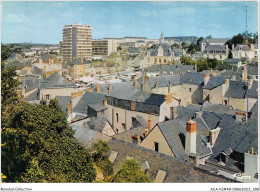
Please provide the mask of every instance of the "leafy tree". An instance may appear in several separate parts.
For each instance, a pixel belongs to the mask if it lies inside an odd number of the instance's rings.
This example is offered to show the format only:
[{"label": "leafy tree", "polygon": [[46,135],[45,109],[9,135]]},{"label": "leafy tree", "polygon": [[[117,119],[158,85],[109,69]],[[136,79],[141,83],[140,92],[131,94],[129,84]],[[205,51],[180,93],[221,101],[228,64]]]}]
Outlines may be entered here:
[{"label": "leafy tree", "polygon": [[122,48],[123,47],[119,46],[117,47],[117,51],[122,50]]},{"label": "leafy tree", "polygon": [[189,46],[186,42],[182,42],[181,46],[182,46],[183,49],[187,49]]},{"label": "leafy tree", "polygon": [[88,150],[81,146],[73,136],[74,132],[68,125],[65,114],[61,109],[56,99],[50,101],[48,106],[44,100],[39,105],[35,104],[33,105],[26,102],[19,102],[20,106],[14,109],[5,110],[4,116],[2,113],[2,129],[4,130],[2,134],[2,140],[7,144],[2,149],[2,168],[3,172],[7,177],[7,182],[84,182],[92,182],[95,178],[96,174],[93,166],[92,159]]},{"label": "leafy tree", "polygon": [[176,43],[175,42],[172,46],[171,44],[171,49],[177,48],[178,50],[180,47],[180,45]]},{"label": "leafy tree", "polygon": [[113,169],[113,165],[112,163],[106,155],[105,157],[103,157],[102,161],[98,162],[97,165],[103,172],[103,175],[106,177],[112,175],[114,171]]},{"label": "leafy tree", "polygon": [[98,140],[98,141],[92,144],[92,156],[94,160],[94,161],[99,168],[103,171],[103,175],[106,177],[112,175],[113,173],[113,167],[112,163],[109,159],[107,155],[109,150],[110,150],[110,147],[107,142],[106,142],[102,140]]},{"label": "leafy tree", "polygon": [[231,38],[231,39],[226,42],[226,45],[228,45],[229,49],[232,49],[232,45],[233,43],[236,47],[237,44],[243,44],[244,40],[243,36],[239,33],[239,34],[236,35]]},{"label": "leafy tree", "polygon": [[19,83],[14,77],[16,76],[14,68],[5,68],[2,61],[2,69],[1,100],[2,104],[1,109],[1,159],[1,168],[2,172],[6,177],[5,182],[90,182],[94,180],[96,174],[89,151],[81,146],[73,136],[74,132],[68,124],[66,120],[66,116],[58,104],[57,100],[51,100],[48,106],[44,100],[38,105],[29,103],[18,98],[15,90]]},{"label": "leafy tree", "polygon": [[197,42],[197,46],[199,46],[200,42],[204,39],[204,37],[200,37],[199,39],[198,37],[196,44]]},{"label": "leafy tree", "polygon": [[136,160],[132,159],[130,160],[125,160],[123,164],[115,176],[112,182],[117,183],[148,183],[152,182],[151,178],[142,172]]},{"label": "leafy tree", "polygon": [[180,60],[182,64],[187,65],[194,65],[194,62],[191,57],[187,57],[181,56]]},{"label": "leafy tree", "polygon": [[211,39],[212,37],[212,35],[210,35],[205,38],[207,39]]},{"label": "leafy tree", "polygon": [[221,70],[226,70],[237,69],[237,66],[234,66],[225,62],[221,63],[219,63],[216,68],[218,70],[223,71]]},{"label": "leafy tree", "polygon": [[199,46],[197,44],[193,43],[191,43],[188,47],[188,51],[187,52],[191,54],[193,54],[197,51],[199,50]]},{"label": "leafy tree", "polygon": [[94,159],[94,160],[98,162],[102,160],[102,158],[106,156],[107,153],[110,149],[110,147],[107,142],[103,141],[104,140],[100,140],[92,144],[92,155]]}]

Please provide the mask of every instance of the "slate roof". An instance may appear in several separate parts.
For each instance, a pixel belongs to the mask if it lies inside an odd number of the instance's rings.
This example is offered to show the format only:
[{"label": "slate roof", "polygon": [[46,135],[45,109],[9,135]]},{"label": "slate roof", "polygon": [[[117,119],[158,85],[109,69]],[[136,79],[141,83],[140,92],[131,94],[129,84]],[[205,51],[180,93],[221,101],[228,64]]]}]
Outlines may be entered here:
[{"label": "slate roof", "polygon": [[[213,155],[208,159],[214,162],[218,162],[218,156],[220,152],[224,151],[229,148],[233,149],[232,150],[243,154],[244,153],[248,151],[253,146],[256,152],[258,149],[258,124],[257,120],[251,118],[248,122],[244,123],[238,122],[239,123],[233,122],[226,122],[226,126],[219,126],[223,128],[221,129],[214,146],[213,149]],[[235,161],[233,165],[228,164],[233,168],[236,168]]]},{"label": "slate roof", "polygon": [[245,98],[246,92],[247,87],[245,82],[234,81],[230,81],[230,84],[228,89],[225,94],[225,97],[240,98]]},{"label": "slate roof", "polygon": [[204,43],[208,42],[209,43],[225,43],[230,39],[224,38],[210,38],[208,39],[204,39],[200,42]]},{"label": "slate roof", "polygon": [[223,72],[219,75],[222,77],[227,77],[232,78],[232,76],[235,76],[236,77],[236,81],[240,81],[242,78],[241,74],[237,71],[232,70],[228,70]]},{"label": "slate roof", "polygon": [[194,66],[190,65],[174,64],[175,65],[171,64],[167,64],[169,65],[153,65],[149,67],[148,66],[147,72],[158,72],[159,70],[159,75],[161,75],[162,76],[164,71],[167,72],[167,73],[169,76],[171,71],[173,74],[174,75],[178,75],[182,72],[187,72],[187,71],[191,72],[195,72],[195,70]]},{"label": "slate roof", "polygon": [[115,138],[121,140],[122,140],[129,143],[133,143],[132,140],[132,136],[136,136],[139,135],[143,137],[145,132],[145,129],[147,129],[147,127],[140,126],[140,127],[133,128],[125,131],[121,133],[119,133],[113,136],[113,138]]},{"label": "slate roof", "polygon": [[188,104],[186,107],[187,109],[196,111],[196,112],[201,110],[202,106],[200,105],[192,104]]},{"label": "slate roof", "polygon": [[88,113],[87,106],[93,104],[98,104],[96,103],[103,104],[104,99],[104,95],[100,93],[92,92],[85,92],[84,94],[79,101],[75,106],[73,109],[73,112],[82,114],[86,114],[87,115]]},{"label": "slate roof", "polygon": [[61,107],[62,111],[66,112],[67,114],[67,106],[68,102],[72,101],[71,100],[71,97],[69,96],[56,96],[57,100],[58,98],[58,103]]},{"label": "slate roof", "polygon": [[224,62],[226,62],[230,64],[238,64],[239,61],[240,63],[240,59],[225,59]]},{"label": "slate roof", "polygon": [[241,50],[246,51],[246,50],[249,51],[250,49],[248,45],[238,45],[231,51],[237,51],[241,49]]},{"label": "slate roof", "polygon": [[32,66],[32,74],[38,75],[42,75],[43,73],[43,71],[41,69],[36,66]]},{"label": "slate roof", "polygon": [[248,75],[258,75],[258,67],[252,66],[248,65],[250,66],[247,66],[247,71]]},{"label": "slate roof", "polygon": [[210,76],[210,78],[207,84],[208,85],[204,85],[203,88],[206,89],[212,90],[213,89],[219,86],[220,86],[225,83],[225,79],[227,79],[227,78],[215,76]]},{"label": "slate roof", "polygon": [[[177,158],[184,162],[188,161],[190,159],[189,158],[185,151],[185,145],[186,125],[186,121],[184,121],[180,119],[173,119],[175,120],[171,120],[163,122],[158,123],[158,125],[160,129],[171,149]],[[209,155],[211,152],[206,145],[201,139],[201,136],[197,134],[197,144],[196,151],[197,155],[202,156]]]},{"label": "slate roof", "polygon": [[56,72],[52,74],[51,75],[41,82],[40,89],[44,89],[59,88],[76,88],[77,86],[66,79],[60,75]]},{"label": "slate roof", "polygon": [[129,47],[127,50],[130,54],[139,54],[140,53],[140,49],[138,48]]},{"label": "slate roof", "polygon": [[[112,92],[109,94],[107,95],[113,96],[117,96],[123,99],[129,97],[129,94],[137,92],[140,88],[140,86],[137,82],[137,87],[136,91],[135,89],[132,82],[122,82],[118,83],[112,83]],[[109,90],[109,84],[100,84],[100,92],[104,94],[107,94]],[[96,84],[91,85],[96,92]]]},{"label": "slate roof", "polygon": [[246,96],[244,97],[249,98],[253,98],[257,99],[258,97],[258,90],[257,92],[258,88],[258,81],[253,81],[252,87],[249,89],[247,89]]},{"label": "slate roof", "polygon": [[26,92],[28,92],[39,87],[40,85],[40,80],[38,79],[23,79],[21,80],[22,86],[26,86]]},{"label": "slate roof", "polygon": [[226,47],[225,46],[217,45],[211,45],[207,47],[206,47],[205,51],[225,51],[226,49]]},{"label": "slate roof", "polygon": [[250,111],[251,113],[251,118],[258,120],[258,100],[254,105]]},{"label": "slate roof", "polygon": [[204,111],[219,113],[224,114],[228,114],[235,115],[235,111],[231,109],[229,105],[223,105],[219,104],[209,103],[204,102],[201,110]]},{"label": "slate roof", "polygon": [[104,105],[100,103],[92,103],[94,104],[89,104],[88,106],[97,112],[99,112],[106,109],[106,107],[104,107]]},{"label": "slate roof", "polygon": [[30,66],[28,64],[19,62],[11,62],[13,63],[8,63],[4,66],[7,68],[16,67],[17,70],[20,70],[26,66]]},{"label": "slate roof", "polygon": [[182,84],[186,84],[201,85],[204,83],[204,75],[199,73],[194,73],[188,72],[186,73],[182,76],[180,78],[180,83]]},{"label": "slate roof", "polygon": [[162,42],[158,45],[156,45],[155,49],[150,49],[146,51],[147,52],[145,53],[150,52],[150,55],[153,56],[157,56],[158,52],[159,46],[162,46],[163,52],[163,56],[170,56],[172,51],[169,43],[167,42]]},{"label": "slate roof", "polygon": [[175,75],[171,76],[167,75],[169,76],[160,76],[152,77],[152,76],[148,78],[149,81],[152,88],[155,88],[156,87],[156,83],[158,83],[158,87],[168,87],[170,85],[174,86],[179,84],[180,75]]},{"label": "slate roof", "polygon": [[119,170],[120,167],[127,158],[127,157],[131,157],[137,160],[141,168],[145,161],[147,161],[149,165],[150,169],[147,169],[146,172],[150,177],[153,181],[155,179],[157,174],[160,169],[166,172],[166,176],[164,180],[165,183],[208,183],[206,182],[212,183],[221,182],[219,183],[228,182],[225,178],[217,176],[206,174],[202,172],[195,170],[191,164],[186,164],[180,161],[176,158],[156,152],[152,150],[141,147],[140,146],[116,139],[112,139],[109,143],[111,147],[111,151],[118,152],[117,156],[114,161],[113,166],[115,171]]},{"label": "slate roof", "polygon": [[95,130],[91,130],[87,128],[85,128],[77,122],[75,123],[71,123],[70,125],[75,132],[74,136],[83,146],[87,147],[91,147],[91,145],[92,143],[97,141],[100,140],[100,139],[108,142],[111,138],[111,137],[105,135]]},{"label": "slate roof", "polygon": [[38,100],[38,90],[36,90],[34,91],[26,97],[25,98],[26,101],[33,101]]},{"label": "slate roof", "polygon": [[158,105],[158,106],[162,104],[165,100],[164,95],[156,94],[145,92],[140,91],[138,92],[131,97],[130,100],[135,101],[141,103],[153,105]]},{"label": "slate roof", "polygon": [[108,121],[109,120],[105,117],[91,117],[89,123],[89,127],[92,131],[93,130],[103,133],[102,132],[105,126]]}]

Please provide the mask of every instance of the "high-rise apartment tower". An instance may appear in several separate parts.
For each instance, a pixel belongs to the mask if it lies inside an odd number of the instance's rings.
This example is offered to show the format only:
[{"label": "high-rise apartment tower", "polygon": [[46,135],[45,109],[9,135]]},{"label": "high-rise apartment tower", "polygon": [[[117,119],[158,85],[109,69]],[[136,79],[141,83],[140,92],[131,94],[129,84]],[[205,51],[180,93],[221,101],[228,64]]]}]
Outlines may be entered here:
[{"label": "high-rise apartment tower", "polygon": [[67,61],[74,60],[72,59],[78,58],[90,60],[92,59],[92,27],[87,25],[81,25],[80,23],[73,25],[65,25],[63,29],[63,37],[62,48],[63,64]]}]

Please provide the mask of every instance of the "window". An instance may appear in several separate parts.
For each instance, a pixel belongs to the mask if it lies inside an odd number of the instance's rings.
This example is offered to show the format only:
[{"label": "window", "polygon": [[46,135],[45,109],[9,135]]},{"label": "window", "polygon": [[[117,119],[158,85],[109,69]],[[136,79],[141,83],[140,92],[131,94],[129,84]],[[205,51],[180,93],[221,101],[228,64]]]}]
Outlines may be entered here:
[{"label": "window", "polygon": [[118,133],[118,129],[116,129],[117,134]]},{"label": "window", "polygon": [[166,76],[167,74],[167,72],[165,70],[163,73],[163,76]]},{"label": "window", "polygon": [[173,76],[173,72],[171,70],[170,75]]},{"label": "window", "polygon": [[154,143],[155,151],[158,152],[159,150],[159,143],[155,142]]},{"label": "window", "polygon": [[50,100],[50,95],[48,94],[45,96],[46,100]]},{"label": "window", "polygon": [[162,62],[160,57],[159,59],[159,63],[161,63]]},{"label": "window", "polygon": [[166,59],[164,59],[164,63],[166,63]]},{"label": "window", "polygon": [[117,122],[119,121],[119,117],[117,112],[116,114],[116,118]]},{"label": "window", "polygon": [[189,92],[192,92],[192,88],[189,88]]},{"label": "window", "polygon": [[224,105],[227,105],[227,100],[224,100]]}]

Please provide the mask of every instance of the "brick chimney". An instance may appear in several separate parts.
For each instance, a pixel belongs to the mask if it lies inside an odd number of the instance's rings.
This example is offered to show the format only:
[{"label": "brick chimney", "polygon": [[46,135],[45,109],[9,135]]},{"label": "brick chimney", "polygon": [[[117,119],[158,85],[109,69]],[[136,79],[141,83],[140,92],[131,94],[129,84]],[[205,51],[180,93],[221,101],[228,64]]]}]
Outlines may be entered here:
[{"label": "brick chimney", "polygon": [[196,155],[196,123],[197,125],[196,121],[191,120],[191,117],[190,120],[186,122],[186,130],[185,147],[185,151],[189,156],[192,155]]},{"label": "brick chimney", "polygon": [[71,115],[72,113],[72,109],[71,102],[70,100],[67,104],[67,109],[68,115]]},{"label": "brick chimney", "polygon": [[164,95],[164,97],[166,101],[167,104],[171,104],[172,102],[172,94],[170,93],[171,94]]},{"label": "brick chimney", "polygon": [[242,80],[247,80],[247,68],[245,66],[244,69],[242,71]]},{"label": "brick chimney", "polygon": [[99,93],[100,93],[101,88],[100,84],[95,85],[97,86],[97,88],[96,92]]},{"label": "brick chimney", "polygon": [[137,82],[136,78],[133,82],[134,89],[136,90],[137,88]]},{"label": "brick chimney", "polygon": [[136,105],[135,101],[131,101],[131,110],[135,110]]},{"label": "brick chimney", "polygon": [[214,76],[217,76],[216,72],[212,72],[213,77]]},{"label": "brick chimney", "polygon": [[148,134],[148,129],[145,129],[145,138]]},{"label": "brick chimney", "polygon": [[152,119],[149,115],[148,122],[148,133],[151,131],[152,127]]},{"label": "brick chimney", "polygon": [[105,108],[106,107],[107,109],[107,102],[106,98],[103,102]]},{"label": "brick chimney", "polygon": [[210,74],[204,74],[204,85],[208,85],[207,84],[210,79]]},{"label": "brick chimney", "polygon": [[226,91],[229,89],[230,81],[229,79],[225,79]]}]

